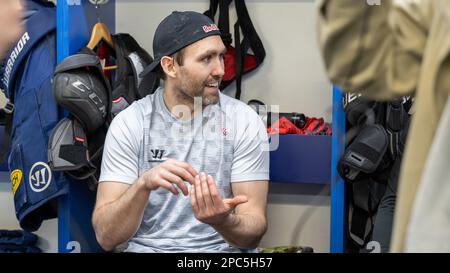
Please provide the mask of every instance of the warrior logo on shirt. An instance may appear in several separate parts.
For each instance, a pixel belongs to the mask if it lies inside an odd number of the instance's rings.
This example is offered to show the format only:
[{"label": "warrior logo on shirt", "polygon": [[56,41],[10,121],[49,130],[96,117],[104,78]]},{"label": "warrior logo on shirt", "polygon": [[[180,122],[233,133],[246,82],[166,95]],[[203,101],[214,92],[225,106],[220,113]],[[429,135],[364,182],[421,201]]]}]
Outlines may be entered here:
[{"label": "warrior logo on shirt", "polygon": [[153,149],[151,149],[152,160],[149,161],[157,161],[161,160],[164,154],[165,150]]}]

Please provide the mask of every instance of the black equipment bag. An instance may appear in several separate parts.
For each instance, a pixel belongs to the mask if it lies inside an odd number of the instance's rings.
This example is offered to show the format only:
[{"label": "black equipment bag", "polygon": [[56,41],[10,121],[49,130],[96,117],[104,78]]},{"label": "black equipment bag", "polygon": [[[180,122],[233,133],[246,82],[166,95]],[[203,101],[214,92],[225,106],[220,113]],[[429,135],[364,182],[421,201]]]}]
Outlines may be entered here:
[{"label": "black equipment bag", "polygon": [[[347,184],[347,236],[352,243],[361,249],[370,241],[379,204],[386,190],[388,179],[394,177],[392,172],[400,172],[399,164],[394,165],[395,160],[401,160],[407,133],[410,116],[408,112],[412,105],[412,99],[407,97],[389,102],[378,102],[370,101],[358,94],[346,94],[344,98],[344,110],[346,114],[347,122],[346,149],[338,163],[338,172]],[[392,166],[398,166],[395,170]]]},{"label": "black equipment bag", "polygon": [[56,67],[53,82],[54,96],[59,104],[69,111],[69,116],[58,123],[52,132],[49,142],[48,154],[50,167],[54,170],[64,171],[73,178],[80,180],[86,180],[90,185],[94,186],[99,178],[102,153],[108,127],[114,116],[127,107],[134,101],[153,93],[159,85],[159,80],[155,73],[147,73],[144,77],[139,76],[145,67],[153,61],[152,57],[128,34],[117,34],[112,36],[115,48],[111,55],[116,59],[117,68],[111,84],[104,74],[97,54],[88,48],[82,48],[79,53],[66,58]]}]

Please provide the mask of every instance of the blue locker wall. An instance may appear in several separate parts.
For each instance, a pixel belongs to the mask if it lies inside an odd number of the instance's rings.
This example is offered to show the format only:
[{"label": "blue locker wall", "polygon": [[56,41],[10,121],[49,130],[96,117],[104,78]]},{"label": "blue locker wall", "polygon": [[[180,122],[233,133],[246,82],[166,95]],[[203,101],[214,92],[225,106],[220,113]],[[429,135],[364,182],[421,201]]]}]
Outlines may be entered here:
[{"label": "blue locker wall", "polygon": [[[65,196],[60,198],[58,210],[58,248],[60,253],[71,252],[99,252],[102,250],[97,243],[92,227],[91,220],[92,212],[95,201],[95,193],[89,190],[86,184],[78,182],[71,182],[69,188],[69,193]],[[57,6],[57,58],[59,62],[66,57],[77,52],[82,47],[86,45],[90,37],[92,26],[99,21],[107,25],[112,34],[115,30],[115,1],[111,0],[106,4],[96,7],[87,0],[69,0],[65,1],[58,1]]]},{"label": "blue locker wall", "polygon": [[344,237],[345,239],[345,186],[344,182],[338,173],[336,168],[339,158],[343,154],[345,146],[345,114],[343,110],[342,91],[337,87],[333,85],[333,100],[332,133],[333,131],[331,150],[331,194],[330,207],[331,211],[330,216],[330,253],[340,253],[344,252],[345,246]]}]

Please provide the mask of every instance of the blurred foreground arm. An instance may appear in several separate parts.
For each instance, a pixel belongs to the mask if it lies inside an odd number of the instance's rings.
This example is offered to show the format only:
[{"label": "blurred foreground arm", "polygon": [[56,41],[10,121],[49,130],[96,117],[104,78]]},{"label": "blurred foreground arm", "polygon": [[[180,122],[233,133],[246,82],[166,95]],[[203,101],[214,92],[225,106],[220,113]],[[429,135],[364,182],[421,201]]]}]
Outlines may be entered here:
[{"label": "blurred foreground arm", "polygon": [[23,30],[21,22],[22,18],[22,6],[21,1],[17,0],[0,0],[0,59],[3,59],[4,55],[10,47],[12,43],[18,39]]},{"label": "blurred foreground arm", "polygon": [[[416,90],[424,50],[427,37],[427,21],[428,1],[417,1],[401,0],[397,1],[385,0],[378,1],[344,0],[320,0],[318,8],[318,39],[327,72],[332,82],[338,85],[346,91],[363,93],[373,98],[380,99],[386,99],[408,95]],[[374,2],[381,5],[370,5]]]}]

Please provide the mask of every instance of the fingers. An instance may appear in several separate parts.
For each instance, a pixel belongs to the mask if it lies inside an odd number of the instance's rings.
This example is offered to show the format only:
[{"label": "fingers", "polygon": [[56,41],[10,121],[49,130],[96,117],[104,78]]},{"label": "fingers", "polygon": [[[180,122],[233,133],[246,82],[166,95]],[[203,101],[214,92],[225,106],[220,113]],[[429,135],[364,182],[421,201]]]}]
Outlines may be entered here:
[{"label": "fingers", "polygon": [[199,174],[198,173],[191,165],[185,162],[180,162],[180,167],[181,167],[187,170],[192,176],[193,177],[194,177]]},{"label": "fingers", "polygon": [[198,175],[196,175],[194,180],[194,184],[191,188],[190,193],[190,200],[192,208],[196,212],[204,211],[210,208],[215,207],[209,191],[208,180],[210,180],[213,178],[211,176],[207,176],[203,172]]},{"label": "fingers", "polygon": [[207,184],[211,198],[212,201],[214,206],[220,206],[221,203],[222,205],[222,199],[220,194],[217,189],[217,187],[213,178],[211,175],[208,175],[207,178]]},{"label": "fingers", "polygon": [[202,192],[202,188],[201,184],[200,177],[198,174],[195,178],[195,184],[194,182],[196,201],[197,201],[197,205],[200,211],[205,210],[205,206],[206,207]]},{"label": "fingers", "polygon": [[185,196],[188,194],[188,190],[185,184],[184,183],[183,179],[176,175],[166,170],[162,170],[161,175],[162,178],[172,183],[177,185],[181,190]]},{"label": "fingers", "polygon": [[191,206],[194,212],[194,213],[198,213],[199,209],[199,207],[197,201],[196,195],[195,186],[191,186],[190,195],[190,200]]},{"label": "fingers", "polygon": [[190,187],[190,203],[196,218],[201,222],[212,225],[224,222],[235,207],[240,204],[248,202],[248,198],[243,195],[239,195],[231,199],[226,199],[222,200],[214,179],[211,175],[207,175],[203,172],[202,172],[194,177],[194,185]]},{"label": "fingers", "polygon": [[[185,196],[189,195],[188,194],[188,189],[184,182],[184,181],[188,181],[190,184],[194,184],[194,176],[191,174],[196,174],[196,171],[188,163],[175,160],[169,159],[158,166],[155,177],[157,182],[160,178],[161,179],[170,183],[177,185]],[[178,191],[173,184],[171,188],[173,188],[178,194]]]},{"label": "fingers", "polygon": [[182,178],[186,181],[189,182],[192,186],[194,183],[194,177],[198,174],[193,167],[189,164],[188,163],[175,160],[167,160],[167,165],[170,171],[171,171]]},{"label": "fingers", "polygon": [[160,187],[164,188],[168,190],[174,194],[174,195],[178,195],[179,194],[178,191],[173,184],[166,180],[162,179],[159,183]]},{"label": "fingers", "polygon": [[223,201],[225,205],[226,206],[230,208],[230,209],[234,209],[237,205],[248,202],[248,198],[246,196],[242,195],[238,195],[231,199],[224,199]]},{"label": "fingers", "polygon": [[183,161],[173,160],[173,163],[178,166],[186,170],[194,177],[199,174],[198,173],[189,163]]},{"label": "fingers", "polygon": [[195,202],[199,209],[206,209],[215,207],[220,208],[223,204],[222,200],[215,184],[214,178],[210,175],[205,175],[207,174],[203,172],[195,177],[195,183],[193,187],[191,187],[191,193],[194,193],[190,196],[195,198]]},{"label": "fingers", "polygon": [[205,203],[205,207],[208,208],[213,208],[214,206],[213,201],[211,197],[207,180],[207,176],[206,173],[202,172],[200,175],[200,182],[202,191],[203,199]]}]

